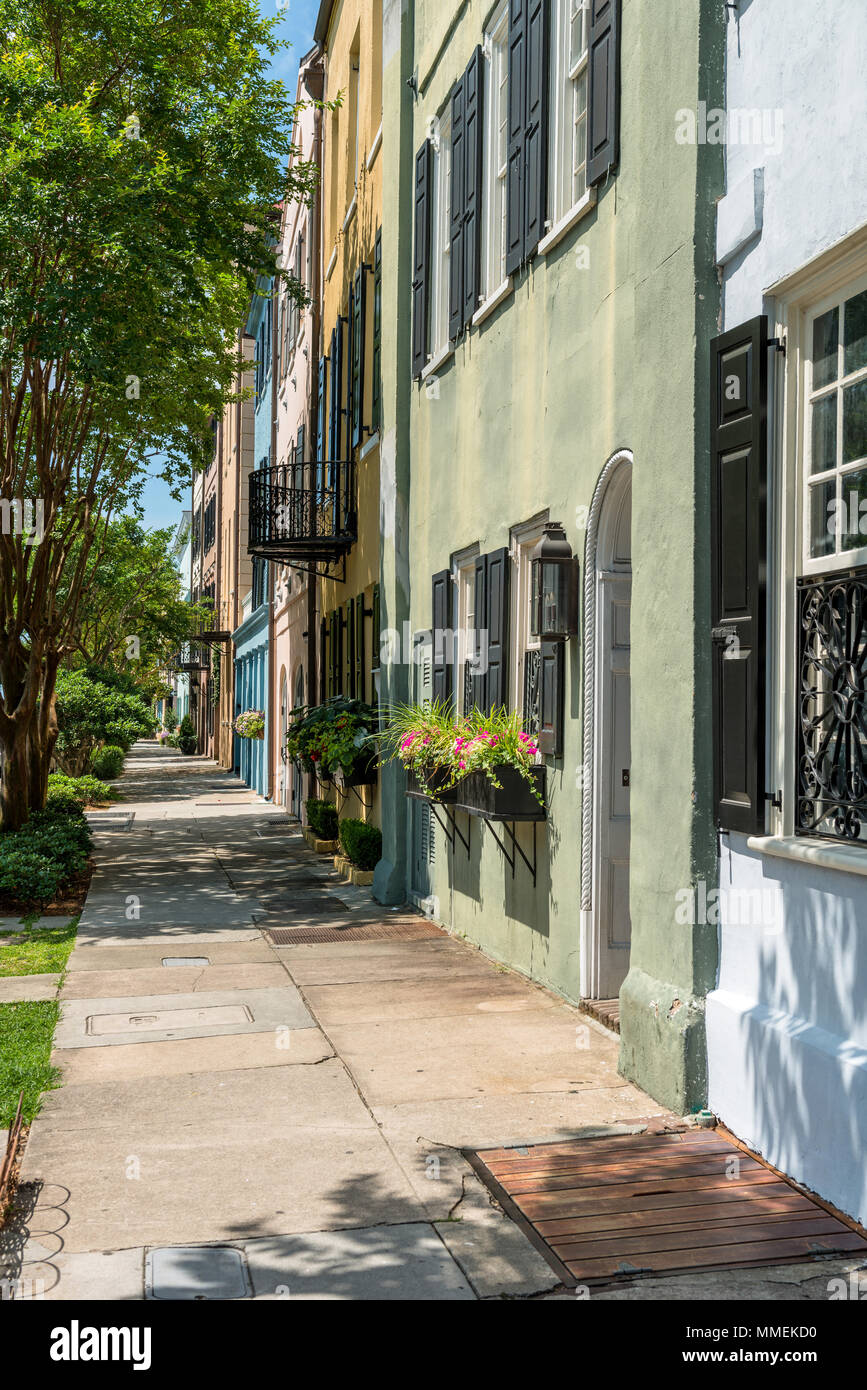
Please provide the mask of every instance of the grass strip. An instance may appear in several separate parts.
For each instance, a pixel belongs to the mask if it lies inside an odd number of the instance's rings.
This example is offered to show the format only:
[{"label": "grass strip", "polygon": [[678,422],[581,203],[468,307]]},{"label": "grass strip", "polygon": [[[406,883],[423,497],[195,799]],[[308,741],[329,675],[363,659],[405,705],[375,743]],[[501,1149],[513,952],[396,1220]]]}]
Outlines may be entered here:
[{"label": "grass strip", "polygon": [[59,1017],[59,1004],[54,1001],[4,1003],[0,1004],[0,1128],[9,1128],[13,1122],[20,1092],[24,1091],[23,1115],[25,1123],[32,1121],[40,1107],[42,1093],[59,1085],[59,1069],[51,1065],[50,1058],[54,1031]]},{"label": "grass strip", "polygon": [[21,976],[48,973],[59,973],[64,970],[74,944],[79,920],[77,915],[72,921],[60,919],[57,927],[44,927],[19,933],[12,944],[0,946],[0,977]]}]

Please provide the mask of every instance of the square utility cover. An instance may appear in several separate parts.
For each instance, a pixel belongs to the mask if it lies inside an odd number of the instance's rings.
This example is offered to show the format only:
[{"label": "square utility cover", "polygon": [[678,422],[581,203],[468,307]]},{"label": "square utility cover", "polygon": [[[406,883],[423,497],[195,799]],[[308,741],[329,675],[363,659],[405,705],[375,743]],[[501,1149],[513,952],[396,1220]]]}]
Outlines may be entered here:
[{"label": "square utility cover", "polygon": [[190,957],[171,957],[162,959],[162,965],[165,967],[209,967],[210,961],[208,957]]},{"label": "square utility cover", "polygon": [[242,1252],[232,1247],[205,1246],[155,1248],[147,1252],[145,1272],[145,1299],[173,1301],[218,1300],[237,1300],[251,1296],[250,1281]]}]

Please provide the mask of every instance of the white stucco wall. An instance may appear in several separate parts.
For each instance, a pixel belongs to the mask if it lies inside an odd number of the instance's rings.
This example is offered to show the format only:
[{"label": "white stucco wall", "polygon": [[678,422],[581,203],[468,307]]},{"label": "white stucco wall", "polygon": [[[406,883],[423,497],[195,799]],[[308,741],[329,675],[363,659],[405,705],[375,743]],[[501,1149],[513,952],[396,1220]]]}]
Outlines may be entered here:
[{"label": "white stucco wall", "polygon": [[[724,836],[721,858],[720,967],[718,986],[707,1000],[709,1105],[731,1129],[771,1162],[863,1222],[867,1214],[867,877],[765,856],[749,849],[744,836]],[[867,3],[863,0],[838,0],[823,6],[812,0],[741,0],[739,16],[728,21],[726,111],[761,111],[765,140],[727,144],[727,192],[718,209],[717,254],[723,270],[724,328],[733,327],[772,307],[767,288],[841,241],[867,221],[867,159],[863,148],[867,123]],[[724,892],[735,893],[735,902],[774,903],[746,922],[731,920],[735,913]]]}]

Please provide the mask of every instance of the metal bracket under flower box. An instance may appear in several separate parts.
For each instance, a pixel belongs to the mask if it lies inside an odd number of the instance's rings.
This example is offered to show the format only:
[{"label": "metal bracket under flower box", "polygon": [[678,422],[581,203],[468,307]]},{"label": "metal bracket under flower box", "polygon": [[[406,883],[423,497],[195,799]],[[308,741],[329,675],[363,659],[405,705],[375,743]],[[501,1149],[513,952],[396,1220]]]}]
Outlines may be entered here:
[{"label": "metal bracket under flower box", "polygon": [[441,804],[431,798],[427,798],[429,802],[433,815],[444,832],[451,848],[454,853],[456,837],[460,839],[466,850],[467,858],[470,859],[470,822],[468,822],[466,839],[458,827],[454,810],[450,810],[447,804],[443,806],[447,823],[444,823],[437,812],[437,806]]},{"label": "metal bracket under flower box", "polygon": [[[504,837],[502,841],[494,829],[494,819],[487,817],[482,817],[483,822],[487,827],[506,861],[509,865],[514,879],[517,858],[519,854],[531,875],[535,888],[537,879],[537,861],[536,828],[538,820],[531,821],[533,829],[533,856],[531,862],[518,842],[515,831],[515,823],[498,817],[503,827]],[[506,834],[511,841],[512,850],[510,854],[505,841]]]}]

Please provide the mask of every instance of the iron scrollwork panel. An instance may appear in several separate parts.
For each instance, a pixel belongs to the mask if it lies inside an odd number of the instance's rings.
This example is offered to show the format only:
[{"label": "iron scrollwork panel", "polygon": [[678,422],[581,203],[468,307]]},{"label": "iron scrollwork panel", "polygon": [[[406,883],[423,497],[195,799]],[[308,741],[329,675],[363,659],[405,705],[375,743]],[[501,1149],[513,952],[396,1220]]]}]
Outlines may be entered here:
[{"label": "iron scrollwork panel", "polygon": [[797,833],[852,842],[867,841],[867,570],[799,584],[799,665],[798,698]]}]

